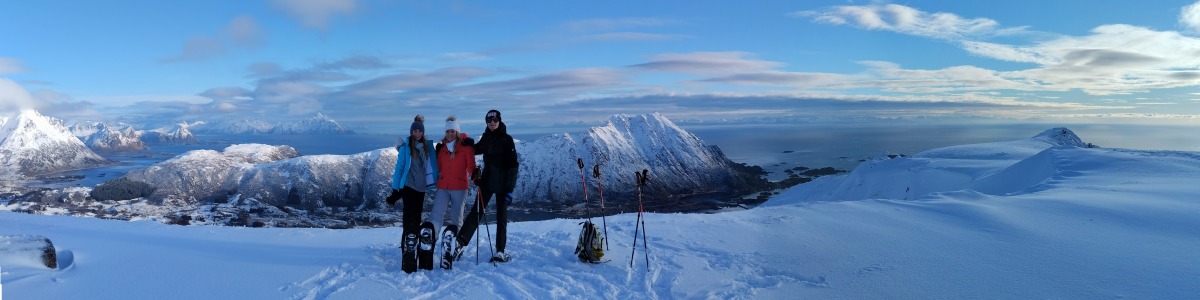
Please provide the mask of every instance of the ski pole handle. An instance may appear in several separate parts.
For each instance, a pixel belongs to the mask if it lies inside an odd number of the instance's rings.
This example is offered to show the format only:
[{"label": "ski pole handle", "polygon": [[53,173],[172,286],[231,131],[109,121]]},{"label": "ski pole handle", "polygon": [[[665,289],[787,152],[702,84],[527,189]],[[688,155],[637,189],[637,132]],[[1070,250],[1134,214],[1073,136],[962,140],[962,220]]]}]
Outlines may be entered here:
[{"label": "ski pole handle", "polygon": [[579,168],[582,170],[584,166],[583,163],[582,158],[577,158],[577,163]]},{"label": "ski pole handle", "polygon": [[600,176],[600,171],[598,163],[597,165],[594,165],[593,169],[593,173],[594,177],[599,178]]}]

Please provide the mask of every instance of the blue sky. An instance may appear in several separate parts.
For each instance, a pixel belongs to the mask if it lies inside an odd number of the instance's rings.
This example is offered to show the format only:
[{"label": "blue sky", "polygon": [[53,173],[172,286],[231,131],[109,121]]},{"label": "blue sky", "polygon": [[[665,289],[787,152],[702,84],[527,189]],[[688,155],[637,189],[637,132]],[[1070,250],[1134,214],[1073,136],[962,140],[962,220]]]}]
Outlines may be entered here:
[{"label": "blue sky", "polygon": [[570,123],[598,123],[614,113],[638,114],[657,111],[683,123],[752,123],[900,121],[1147,123],[1200,124],[1200,2],[1184,1],[751,1],[609,1],[583,4],[569,1],[411,1],[391,0],[151,1],[50,1],[6,3],[0,18],[0,111],[31,107],[67,120],[121,120],[149,125],[181,121],[259,119],[271,121],[308,118],[320,112],[366,131],[389,132],[405,127],[418,112],[436,121],[451,113],[479,127],[487,109],[501,109],[509,126],[544,127]]}]

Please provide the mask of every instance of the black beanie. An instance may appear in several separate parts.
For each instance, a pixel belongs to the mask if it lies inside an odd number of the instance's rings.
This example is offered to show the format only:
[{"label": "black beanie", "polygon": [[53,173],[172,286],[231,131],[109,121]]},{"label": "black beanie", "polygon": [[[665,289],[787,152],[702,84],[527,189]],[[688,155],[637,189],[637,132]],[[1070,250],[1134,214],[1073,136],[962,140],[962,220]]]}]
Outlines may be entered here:
[{"label": "black beanie", "polygon": [[498,122],[502,122],[502,119],[501,114],[498,110],[492,109],[493,110],[489,110],[487,114],[485,114],[485,120],[488,115],[492,115],[494,113],[495,116]]}]

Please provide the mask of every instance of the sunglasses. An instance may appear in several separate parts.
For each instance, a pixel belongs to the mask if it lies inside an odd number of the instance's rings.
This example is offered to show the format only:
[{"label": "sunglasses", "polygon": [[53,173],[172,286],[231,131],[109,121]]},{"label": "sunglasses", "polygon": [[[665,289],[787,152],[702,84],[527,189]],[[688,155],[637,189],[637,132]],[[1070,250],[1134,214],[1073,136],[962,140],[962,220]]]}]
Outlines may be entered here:
[{"label": "sunglasses", "polygon": [[499,122],[498,118],[494,117],[486,117],[485,121],[488,123],[497,123]]}]

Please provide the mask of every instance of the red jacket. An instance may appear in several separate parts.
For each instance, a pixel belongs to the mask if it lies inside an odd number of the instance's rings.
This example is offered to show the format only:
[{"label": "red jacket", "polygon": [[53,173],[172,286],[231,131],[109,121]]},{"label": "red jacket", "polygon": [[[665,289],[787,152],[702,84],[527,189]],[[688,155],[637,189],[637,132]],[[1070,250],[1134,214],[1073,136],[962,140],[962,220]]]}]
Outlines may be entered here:
[{"label": "red jacket", "polygon": [[464,146],[460,144],[470,136],[461,132],[455,146],[455,153],[451,153],[448,147],[444,146],[445,140],[437,148],[437,162],[439,171],[439,177],[437,181],[437,188],[451,190],[465,190],[469,188],[469,181],[470,175],[476,166],[474,149],[473,146]]}]

